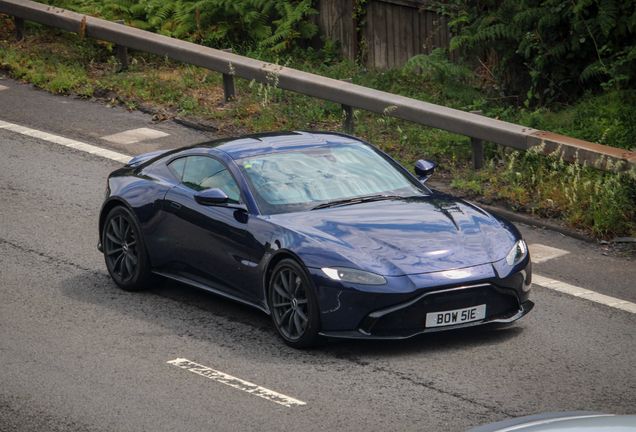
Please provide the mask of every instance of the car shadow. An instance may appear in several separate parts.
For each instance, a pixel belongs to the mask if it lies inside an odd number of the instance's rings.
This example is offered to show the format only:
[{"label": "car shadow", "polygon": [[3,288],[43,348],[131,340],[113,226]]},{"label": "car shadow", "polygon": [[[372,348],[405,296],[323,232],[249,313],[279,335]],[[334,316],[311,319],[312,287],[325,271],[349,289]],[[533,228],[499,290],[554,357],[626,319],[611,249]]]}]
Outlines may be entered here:
[{"label": "car shadow", "polygon": [[[134,318],[146,320],[163,327],[174,328],[177,332],[185,323],[193,328],[187,333],[195,335],[200,334],[202,339],[213,321],[222,324],[224,320],[228,322],[245,324],[253,329],[270,329],[270,317],[256,309],[208,292],[180,283],[163,279],[148,289],[136,292],[130,292],[120,289],[105,272],[101,273],[86,273],[69,278],[62,282],[59,288],[64,296],[80,301],[104,307]],[[272,324],[270,333],[276,334]]]},{"label": "car shadow", "polygon": [[502,344],[523,334],[524,328],[518,324],[498,325],[492,324],[437,332],[417,335],[406,339],[394,340],[354,340],[330,339],[325,351],[330,351],[337,355],[354,353],[358,356],[366,355],[371,356],[389,357],[395,355],[419,353],[451,351],[478,346],[488,346]]},{"label": "car shadow", "polygon": [[[274,362],[281,355],[297,358],[301,352],[303,356],[348,359],[375,358],[449,351],[477,346],[503,344],[524,334],[523,326],[514,324],[505,326],[487,325],[420,335],[402,340],[374,340],[328,339],[321,345],[311,350],[299,351],[286,346],[278,336],[269,316],[261,311],[217,295],[176,282],[165,280],[149,289],[141,292],[129,292],[119,289],[105,272],[101,273],[86,273],[72,277],[61,283],[59,288],[64,295],[72,299],[110,309],[132,318],[147,321],[162,328],[162,334],[185,336],[212,343],[236,346],[248,352],[248,343],[253,343],[252,350],[257,349],[262,360]],[[270,360],[266,360],[268,351],[272,356]]]}]

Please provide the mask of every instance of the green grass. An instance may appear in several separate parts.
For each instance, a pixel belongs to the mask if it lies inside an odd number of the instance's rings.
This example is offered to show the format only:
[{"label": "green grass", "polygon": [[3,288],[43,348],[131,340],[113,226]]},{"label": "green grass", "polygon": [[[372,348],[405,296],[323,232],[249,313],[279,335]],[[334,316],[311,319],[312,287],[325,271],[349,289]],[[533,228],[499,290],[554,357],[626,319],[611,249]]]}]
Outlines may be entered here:
[{"label": "green grass", "polygon": [[[221,74],[134,51],[130,53],[129,71],[119,73],[112,45],[60,31],[48,30],[36,25],[28,25],[28,40],[18,43],[12,41],[11,21],[0,15],[0,66],[13,78],[29,82],[46,91],[86,98],[97,97],[133,110],[142,106],[165,117],[188,116],[215,122],[222,133],[252,132],[285,129],[342,131],[341,105],[237,78],[237,101],[224,103]],[[474,172],[468,167],[470,158],[470,138],[360,110],[355,110],[356,135],[377,145],[409,168],[420,158],[429,158],[439,163],[443,176],[452,178],[454,187],[476,195],[508,202],[511,207],[540,216],[559,219],[600,237],[636,235],[636,180],[632,177],[604,172],[565,163],[558,159],[513,151],[506,147],[487,144],[487,165],[482,171]],[[359,65],[343,62],[326,64],[323,51],[298,50],[287,59],[278,59],[279,64],[337,79],[351,77],[356,84],[465,110],[482,109],[485,115],[535,128],[627,149],[636,148],[636,94],[632,92],[609,93],[599,98],[585,97],[576,104],[555,111],[545,110],[529,111],[483,97],[468,106],[444,93],[440,84],[415,72],[367,70]]]},{"label": "green grass", "polygon": [[530,152],[513,152],[507,155],[507,160],[500,164],[491,159],[479,173],[468,169],[457,172],[453,181],[453,186],[487,198],[508,200],[522,210],[538,216],[564,220],[573,227],[588,230],[597,237],[606,238],[634,232],[634,205],[636,201],[635,176],[620,175],[564,162],[555,156],[543,157]]}]

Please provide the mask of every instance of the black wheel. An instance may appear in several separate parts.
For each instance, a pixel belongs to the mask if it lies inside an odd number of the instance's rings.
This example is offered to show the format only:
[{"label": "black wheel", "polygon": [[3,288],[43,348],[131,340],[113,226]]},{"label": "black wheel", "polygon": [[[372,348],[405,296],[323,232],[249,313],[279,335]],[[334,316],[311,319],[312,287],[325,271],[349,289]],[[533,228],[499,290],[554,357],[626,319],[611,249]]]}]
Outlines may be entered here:
[{"label": "black wheel", "polygon": [[304,270],[296,261],[289,259],[284,259],[276,266],[271,277],[269,288],[269,304],[273,320],[279,334],[288,345],[295,348],[309,348],[319,343],[320,320],[317,300],[314,290]]},{"label": "black wheel", "polygon": [[111,277],[118,286],[127,291],[136,291],[146,288],[150,282],[151,276],[151,269],[144,241],[134,217],[128,209],[122,206],[112,208],[105,221],[102,236],[103,251],[107,268]]}]

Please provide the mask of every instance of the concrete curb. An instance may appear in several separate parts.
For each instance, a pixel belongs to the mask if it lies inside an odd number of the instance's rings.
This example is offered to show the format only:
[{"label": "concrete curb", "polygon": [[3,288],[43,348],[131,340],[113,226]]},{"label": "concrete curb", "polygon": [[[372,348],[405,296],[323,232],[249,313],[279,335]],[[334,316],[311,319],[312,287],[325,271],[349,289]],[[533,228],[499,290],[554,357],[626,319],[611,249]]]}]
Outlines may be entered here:
[{"label": "concrete curb", "polygon": [[549,220],[542,219],[528,215],[514,212],[500,208],[482,204],[476,203],[476,205],[491,213],[495,214],[511,221],[521,223],[532,226],[557,232],[569,237],[590,243],[597,243],[597,240],[593,238],[564,227],[560,226],[556,223]]}]

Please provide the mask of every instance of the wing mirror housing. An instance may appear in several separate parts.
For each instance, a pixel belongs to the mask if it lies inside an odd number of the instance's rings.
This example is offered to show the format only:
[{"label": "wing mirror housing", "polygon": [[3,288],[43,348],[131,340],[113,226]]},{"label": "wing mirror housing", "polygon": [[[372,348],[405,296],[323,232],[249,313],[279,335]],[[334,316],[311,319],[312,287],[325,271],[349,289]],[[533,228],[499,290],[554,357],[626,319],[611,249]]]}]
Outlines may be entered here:
[{"label": "wing mirror housing", "polygon": [[209,188],[201,191],[194,195],[195,201],[201,205],[208,206],[227,204],[229,197],[221,189],[217,188]]},{"label": "wing mirror housing", "polygon": [[414,170],[419,180],[423,183],[431,177],[435,170],[437,166],[435,162],[428,160],[418,160],[415,166]]},{"label": "wing mirror housing", "polygon": [[233,203],[229,203],[229,198],[226,193],[222,190],[218,188],[212,188],[201,191],[194,195],[195,201],[199,204],[205,206],[222,206],[241,211],[248,212],[248,209],[246,205],[241,203],[237,204]]}]

